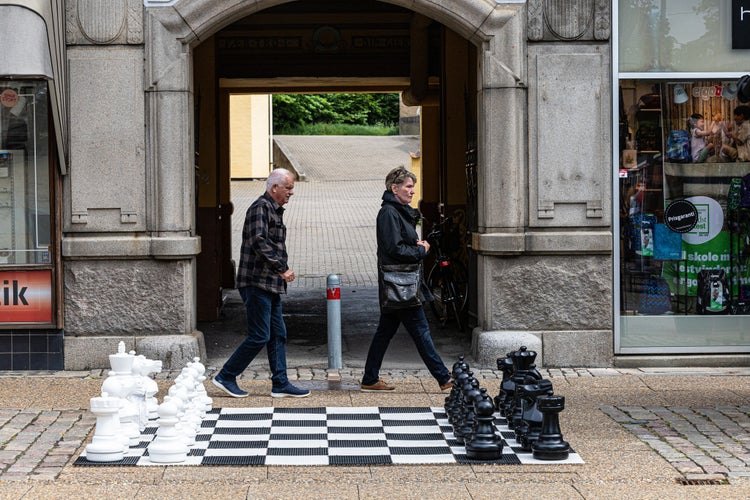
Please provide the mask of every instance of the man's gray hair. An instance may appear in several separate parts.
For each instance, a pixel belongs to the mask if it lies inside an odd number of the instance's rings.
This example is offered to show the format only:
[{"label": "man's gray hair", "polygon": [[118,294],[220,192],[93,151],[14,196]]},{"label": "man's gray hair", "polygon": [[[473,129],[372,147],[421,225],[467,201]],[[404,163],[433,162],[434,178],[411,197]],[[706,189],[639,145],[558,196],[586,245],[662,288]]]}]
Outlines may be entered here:
[{"label": "man's gray hair", "polygon": [[267,191],[270,191],[273,186],[276,185],[282,186],[288,177],[289,178],[294,179],[294,175],[289,170],[282,168],[273,169],[267,178],[266,187]]}]

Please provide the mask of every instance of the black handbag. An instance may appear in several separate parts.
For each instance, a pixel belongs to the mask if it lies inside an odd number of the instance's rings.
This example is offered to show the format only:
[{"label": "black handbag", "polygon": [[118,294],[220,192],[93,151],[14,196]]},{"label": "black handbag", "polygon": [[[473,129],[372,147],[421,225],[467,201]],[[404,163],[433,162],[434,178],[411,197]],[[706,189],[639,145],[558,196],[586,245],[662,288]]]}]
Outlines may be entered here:
[{"label": "black handbag", "polygon": [[379,265],[379,277],[381,282],[380,293],[380,304],[382,309],[401,309],[418,307],[422,305],[420,289],[422,278],[422,268],[421,263],[414,263],[410,264]]}]

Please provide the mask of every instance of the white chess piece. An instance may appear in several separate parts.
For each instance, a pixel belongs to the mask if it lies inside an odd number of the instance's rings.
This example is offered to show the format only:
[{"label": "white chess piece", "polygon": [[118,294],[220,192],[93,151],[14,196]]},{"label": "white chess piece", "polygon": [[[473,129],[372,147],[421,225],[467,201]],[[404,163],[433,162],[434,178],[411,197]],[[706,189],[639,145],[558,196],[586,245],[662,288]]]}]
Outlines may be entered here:
[{"label": "white chess piece", "polygon": [[205,375],[206,371],[205,365],[202,364],[199,357],[195,357],[192,366],[198,373],[196,389],[198,393],[198,397],[203,406],[204,415],[213,408],[213,401],[211,397],[209,397],[205,388],[204,383],[206,379]]},{"label": "white chess piece", "polygon": [[136,380],[131,374],[122,372],[111,371],[109,376],[105,380],[102,385],[102,392],[106,392],[112,397],[119,399],[120,403],[119,417],[121,425],[122,434],[127,437],[129,446],[135,446],[140,442],[139,411],[137,405],[127,397],[138,390]]},{"label": "white chess piece", "polygon": [[[145,405],[145,420],[154,419],[158,417],[157,408],[158,410],[158,402],[155,396],[158,392],[158,384],[149,375],[153,373],[158,373],[162,371],[162,362],[159,360],[151,360],[142,355],[136,355],[132,369],[133,374],[140,377],[144,393],[143,397]],[[141,422],[141,431],[147,422]]]},{"label": "white chess piece", "polygon": [[189,402],[186,388],[182,379],[180,382],[175,384],[169,388],[167,397],[166,395],[163,401],[169,401],[174,403],[177,407],[178,411],[177,415],[178,421],[176,427],[181,436],[185,439],[185,443],[189,446],[194,446],[197,429],[200,425],[196,426],[192,416],[189,413]]},{"label": "white chess piece", "polygon": [[125,352],[125,343],[121,340],[118,345],[118,353],[109,355],[109,359],[112,371],[113,371],[118,375],[130,375],[131,373],[134,360],[134,355]]},{"label": "white chess piece", "polygon": [[150,461],[157,463],[180,463],[185,461],[189,451],[183,437],[178,432],[176,426],[178,422],[177,414],[179,410],[177,404],[173,401],[164,401],[158,408],[158,427],[155,438],[147,447]]},{"label": "white chess piece", "polygon": [[123,443],[119,436],[120,428],[119,416],[120,404],[120,399],[109,397],[107,393],[102,393],[101,397],[90,398],[90,409],[96,417],[96,428],[91,443],[85,447],[86,459],[93,462],[110,462],[122,460],[124,456]]}]

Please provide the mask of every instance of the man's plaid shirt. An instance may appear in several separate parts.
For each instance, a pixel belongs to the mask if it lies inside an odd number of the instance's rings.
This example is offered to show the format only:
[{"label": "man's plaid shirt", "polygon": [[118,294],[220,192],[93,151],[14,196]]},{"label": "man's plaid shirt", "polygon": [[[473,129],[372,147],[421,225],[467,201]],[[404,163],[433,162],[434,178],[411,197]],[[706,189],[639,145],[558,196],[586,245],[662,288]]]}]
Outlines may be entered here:
[{"label": "man's plaid shirt", "polygon": [[279,275],[288,269],[287,261],[288,257],[285,243],[286,235],[286,228],[283,222],[283,214],[284,210],[268,193],[264,193],[247,209],[243,232],[240,259],[236,287],[252,286],[275,293],[286,293],[286,281]]}]

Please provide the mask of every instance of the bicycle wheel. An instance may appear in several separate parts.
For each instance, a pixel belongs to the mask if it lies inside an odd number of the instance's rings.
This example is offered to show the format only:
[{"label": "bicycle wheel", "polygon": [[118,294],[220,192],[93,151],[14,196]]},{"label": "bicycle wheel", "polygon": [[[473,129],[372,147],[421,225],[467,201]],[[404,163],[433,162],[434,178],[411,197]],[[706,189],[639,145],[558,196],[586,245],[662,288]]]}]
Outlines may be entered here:
[{"label": "bicycle wheel", "polygon": [[435,300],[431,304],[431,309],[443,327],[450,321],[455,321],[458,329],[462,328],[461,314],[466,304],[466,291],[465,279],[462,284],[456,280],[450,267],[435,264],[431,270],[427,282]]},{"label": "bicycle wheel", "polygon": [[460,261],[456,260],[451,262],[451,275],[455,290],[454,295],[456,298],[456,305],[459,313],[463,313],[468,303],[468,281],[466,269]]},{"label": "bicycle wheel", "polygon": [[443,295],[444,299],[443,301],[446,317],[446,323],[450,320],[455,322],[456,328],[461,331],[462,329],[461,313],[459,309],[459,301],[461,297],[456,292],[455,285],[451,279],[446,278],[443,288]]},{"label": "bicycle wheel", "polygon": [[434,298],[434,299],[430,304],[431,309],[435,316],[442,326],[445,326],[447,319],[447,308],[444,299],[447,295],[441,270],[438,264],[435,264],[430,271],[428,277],[427,284]]}]

